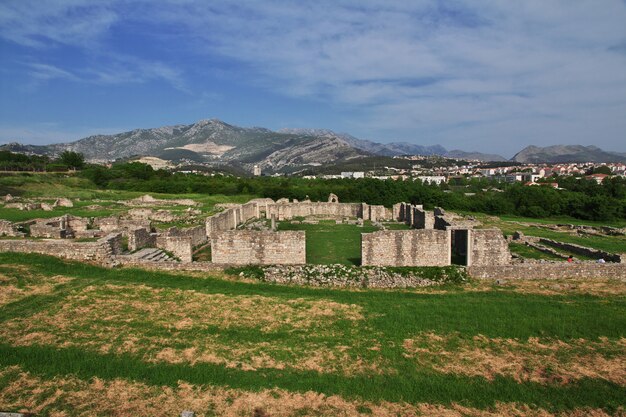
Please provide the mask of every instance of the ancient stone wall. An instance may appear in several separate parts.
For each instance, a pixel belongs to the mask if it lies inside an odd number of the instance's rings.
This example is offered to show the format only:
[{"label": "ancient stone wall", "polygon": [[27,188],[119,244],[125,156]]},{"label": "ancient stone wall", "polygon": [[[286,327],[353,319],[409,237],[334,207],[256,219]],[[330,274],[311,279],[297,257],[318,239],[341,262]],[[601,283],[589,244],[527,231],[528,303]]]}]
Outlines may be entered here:
[{"label": "ancient stone wall", "polygon": [[540,238],[538,242],[565,250],[576,254],[598,259],[602,258],[606,261],[621,263],[626,259],[626,255],[623,259],[623,255],[610,253],[603,251],[575,244],[557,241],[545,238]]},{"label": "ancient stone wall", "polygon": [[147,247],[152,247],[156,245],[156,234],[152,234],[149,229],[143,228],[136,228],[128,231],[128,249],[131,251],[135,251],[142,248]]},{"label": "ancient stone wall", "polygon": [[23,236],[24,234],[18,231],[16,227],[16,225],[9,221],[0,219],[0,236],[4,236],[13,237]]},{"label": "ancient stone wall", "polygon": [[95,218],[93,224],[94,227],[106,233],[117,231],[127,231],[131,229],[140,228],[145,228],[150,229],[151,227],[150,221],[146,220],[134,219],[121,219],[116,216],[111,216],[109,217]]},{"label": "ancient stone wall", "polygon": [[[413,206],[413,218],[412,227],[419,229],[435,229],[435,217],[433,213],[429,211],[424,210],[422,206]],[[445,229],[439,229],[444,231]]]},{"label": "ancient stone wall", "polygon": [[60,228],[60,221],[52,221],[48,222],[39,222],[35,223],[30,226],[30,236],[33,237],[55,239],[61,239],[66,237],[66,230]]},{"label": "ancient stone wall", "polygon": [[254,218],[259,218],[259,210],[257,204],[252,202],[250,202],[241,205],[240,208],[241,215],[240,220],[241,223],[245,223],[250,220]]},{"label": "ancient stone wall", "polygon": [[500,229],[474,229],[468,231],[470,238],[470,249],[471,253],[470,260],[470,265],[505,265],[511,263],[511,255],[506,241]]},{"label": "ancient stone wall", "polygon": [[279,203],[267,206],[266,217],[270,218],[273,213],[279,221],[288,220],[297,217],[301,217],[316,216],[333,218],[352,217],[362,217],[362,204],[358,203],[338,203],[316,202],[300,202],[296,203]]},{"label": "ancient stone wall", "polygon": [[468,267],[468,272],[471,277],[479,279],[552,279],[585,278],[589,279],[600,278],[626,279],[626,264],[609,263],[601,264],[590,262],[578,263],[556,262],[554,263],[547,262],[543,263],[524,263],[505,265],[488,265],[478,266],[476,265]]},{"label": "ancient stone wall", "polygon": [[70,229],[75,232],[82,232],[88,229],[90,222],[90,218],[85,218],[68,215],[64,216],[65,226],[66,229]]},{"label": "ancient stone wall", "polygon": [[209,236],[216,232],[231,230],[236,228],[238,224],[236,222],[235,209],[231,208],[223,211],[212,216],[207,218],[205,222],[206,231],[206,235]]},{"label": "ancient stone wall", "polygon": [[181,262],[192,262],[193,248],[191,238],[186,236],[158,236],[156,239],[156,246],[169,252],[181,260]]},{"label": "ancient stone wall", "polygon": [[27,239],[13,240],[0,240],[0,252],[11,252],[36,253],[83,261],[92,261],[104,263],[110,262],[114,254],[119,253],[120,249],[121,235],[117,234],[111,234],[95,242],[76,242],[72,240],[64,239],[36,240]]},{"label": "ancient stone wall", "polygon": [[382,205],[369,205],[365,203],[362,203],[362,213],[361,217],[365,220],[377,221],[388,220],[392,220],[393,216],[392,211],[386,208]]},{"label": "ancient stone wall", "polygon": [[401,222],[402,221],[404,221],[404,207],[405,203],[395,203],[392,208],[392,212],[393,220]]},{"label": "ancient stone wall", "polygon": [[211,237],[212,262],[216,263],[245,265],[246,264],[306,264],[305,237],[305,231],[286,231],[282,232],[260,231],[248,231],[239,230],[214,233]]},{"label": "ancient stone wall", "polygon": [[203,226],[196,226],[192,227],[180,229],[176,227],[172,227],[168,229],[165,233],[166,236],[175,237],[189,237],[191,240],[192,246],[196,247],[203,244],[207,242],[206,228]]},{"label": "ancient stone wall", "polygon": [[383,266],[443,266],[450,265],[451,256],[450,249],[450,231],[416,229],[405,231],[380,231],[362,235],[362,265]]}]

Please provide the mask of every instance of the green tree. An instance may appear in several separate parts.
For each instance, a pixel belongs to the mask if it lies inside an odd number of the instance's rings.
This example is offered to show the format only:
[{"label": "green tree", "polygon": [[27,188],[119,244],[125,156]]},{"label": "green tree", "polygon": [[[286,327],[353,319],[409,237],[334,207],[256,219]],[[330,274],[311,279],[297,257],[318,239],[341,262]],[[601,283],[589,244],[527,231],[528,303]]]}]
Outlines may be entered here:
[{"label": "green tree", "polygon": [[81,169],[85,165],[85,161],[84,156],[80,153],[68,150],[64,150],[59,157],[60,162],[69,167],[75,169]]}]

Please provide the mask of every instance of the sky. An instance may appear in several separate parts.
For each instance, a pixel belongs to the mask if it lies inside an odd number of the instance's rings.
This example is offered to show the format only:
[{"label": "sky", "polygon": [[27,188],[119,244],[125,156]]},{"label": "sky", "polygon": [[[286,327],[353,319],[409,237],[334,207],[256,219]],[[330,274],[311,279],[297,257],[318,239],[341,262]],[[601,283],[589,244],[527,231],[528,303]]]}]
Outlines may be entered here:
[{"label": "sky", "polygon": [[72,141],[86,136],[193,122],[214,117],[238,126],[270,128],[325,128],[380,142],[404,141],[424,145],[440,144],[448,149],[497,153],[509,157],[527,145],[577,144],[598,146],[607,150],[626,152],[626,0],[411,0],[347,0],[289,1],[269,0],[215,1],[197,0],[1,0],[0,9],[0,143],[15,141],[34,144]]}]

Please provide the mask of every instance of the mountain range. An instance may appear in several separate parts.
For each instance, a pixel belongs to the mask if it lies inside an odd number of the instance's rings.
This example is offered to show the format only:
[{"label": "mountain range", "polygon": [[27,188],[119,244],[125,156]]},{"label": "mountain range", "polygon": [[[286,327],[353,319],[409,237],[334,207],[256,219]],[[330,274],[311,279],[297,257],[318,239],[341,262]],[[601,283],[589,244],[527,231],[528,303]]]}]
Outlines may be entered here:
[{"label": "mountain range", "polygon": [[[290,172],[309,166],[316,166],[372,156],[421,155],[439,155],[458,159],[490,161],[507,161],[503,156],[456,150],[449,151],[440,145],[426,146],[404,142],[380,143],[359,139],[353,136],[324,129],[285,129],[274,131],[260,127],[245,128],[232,125],[216,119],[198,121],[189,125],[178,125],[147,129],[139,129],[112,135],[95,135],[73,142],[44,145],[25,145],[15,142],[0,146],[0,150],[50,155],[57,155],[65,150],[80,152],[89,160],[106,161],[144,156],[152,156],[172,161],[190,161],[200,163],[238,165],[248,168],[252,165],[259,165],[266,172]],[[521,151],[511,159],[517,162],[577,162],[582,161],[609,162],[626,160],[626,154],[606,152],[596,147],[558,145],[545,148],[530,146]]]}]

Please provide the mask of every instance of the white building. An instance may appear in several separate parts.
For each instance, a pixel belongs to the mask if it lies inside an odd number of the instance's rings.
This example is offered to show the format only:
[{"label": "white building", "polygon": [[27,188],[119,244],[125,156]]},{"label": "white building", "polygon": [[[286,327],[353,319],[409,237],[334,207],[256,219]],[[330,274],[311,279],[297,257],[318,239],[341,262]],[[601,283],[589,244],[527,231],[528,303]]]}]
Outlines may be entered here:
[{"label": "white building", "polygon": [[424,184],[428,183],[429,184],[434,184],[438,185],[446,182],[446,177],[444,176],[418,176],[417,179],[421,180]]},{"label": "white building", "polygon": [[365,173],[361,171],[359,172],[341,172],[341,178],[352,178],[356,179],[359,178],[363,178],[365,177]]}]

